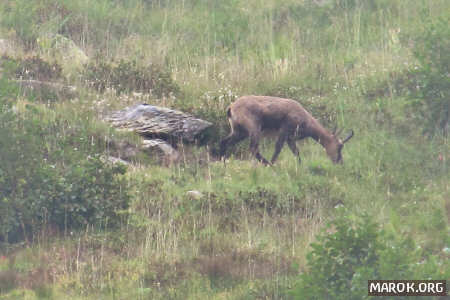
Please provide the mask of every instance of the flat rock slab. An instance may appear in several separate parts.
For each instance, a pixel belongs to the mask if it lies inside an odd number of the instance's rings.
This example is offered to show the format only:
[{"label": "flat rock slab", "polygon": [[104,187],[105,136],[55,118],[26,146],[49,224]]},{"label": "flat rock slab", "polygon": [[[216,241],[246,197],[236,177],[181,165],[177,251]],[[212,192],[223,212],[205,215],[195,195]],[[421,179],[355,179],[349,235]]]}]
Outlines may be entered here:
[{"label": "flat rock slab", "polygon": [[114,127],[135,132],[146,137],[162,139],[168,141],[181,141],[194,142],[201,132],[213,125],[212,123],[196,118],[189,114],[167,108],[145,104],[138,104],[113,113],[104,119],[111,123]]},{"label": "flat rock slab", "polygon": [[14,47],[12,42],[8,40],[4,39],[0,39],[0,55],[2,55],[6,54],[11,51],[13,51]]},{"label": "flat rock slab", "polygon": [[106,163],[109,163],[113,165],[121,164],[129,167],[130,163],[120,158],[119,158],[112,156],[104,156],[100,158],[102,159],[101,160]]},{"label": "flat rock slab", "polygon": [[[206,129],[213,125],[212,123],[196,118],[189,114],[183,112],[162,107],[145,104],[138,104],[119,111],[113,112],[104,119],[117,129],[135,132],[144,137],[139,149],[154,157],[162,158],[162,162],[169,165],[179,160],[181,154],[173,147],[179,142],[194,142],[201,134]],[[119,152],[129,153],[130,151],[119,145]]]},{"label": "flat rock slab", "polygon": [[173,148],[170,144],[163,140],[159,139],[143,139],[141,147],[144,151],[152,155],[155,154],[163,158],[164,163],[169,165],[178,161],[180,157],[179,152]]}]

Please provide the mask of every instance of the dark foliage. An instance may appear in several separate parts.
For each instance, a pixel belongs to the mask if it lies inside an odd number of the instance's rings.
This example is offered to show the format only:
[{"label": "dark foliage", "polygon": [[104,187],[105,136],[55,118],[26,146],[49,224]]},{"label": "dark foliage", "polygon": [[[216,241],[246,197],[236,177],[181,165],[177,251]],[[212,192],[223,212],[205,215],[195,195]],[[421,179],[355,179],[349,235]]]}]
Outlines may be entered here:
[{"label": "dark foliage", "polygon": [[[32,105],[28,105],[25,112],[16,112],[13,106],[18,90],[16,86],[3,78],[0,82],[0,159],[1,163],[0,168],[0,240],[6,242],[14,242],[31,237],[37,232],[47,226],[61,230],[74,230],[89,225],[115,225],[121,221],[119,212],[127,208],[129,199],[126,181],[120,175],[126,172],[124,168],[103,163],[101,159],[101,148],[91,145],[85,137],[86,133],[82,127],[62,119],[60,124],[46,122],[42,112]],[[78,141],[74,147],[73,141]]]},{"label": "dark foliage", "polygon": [[21,58],[14,58],[6,56],[2,56],[0,62],[0,67],[5,68],[6,74],[13,78],[28,80],[51,81],[55,81],[59,80],[63,78],[61,66],[57,62],[50,63],[44,60],[39,56],[33,56],[20,59]]},{"label": "dark foliage", "polygon": [[309,271],[302,274],[298,283],[291,293],[295,299],[335,299],[356,300],[368,298],[367,293],[367,279],[420,279],[427,278],[436,279],[447,275],[439,273],[436,263],[432,256],[423,254],[410,237],[400,237],[380,229],[378,225],[366,214],[360,217],[352,218],[340,216],[330,223],[327,231],[318,236],[317,241],[311,245],[312,250],[307,254],[307,263]]},{"label": "dark foliage", "polygon": [[415,100],[416,107],[425,121],[427,126],[427,131],[432,134],[438,132],[448,134],[450,123],[450,28],[448,25],[450,21],[450,14],[435,21],[430,23],[416,40],[414,54],[422,66],[417,71],[417,82],[418,90],[411,94]]},{"label": "dark foliage", "polygon": [[179,93],[179,88],[175,82],[171,78],[170,73],[157,66],[152,64],[145,66],[140,65],[137,61],[128,61],[120,60],[118,64],[101,61],[94,62],[87,65],[83,73],[83,77],[86,83],[100,92],[104,92],[106,88],[113,88],[119,94],[129,92],[136,92],[149,93],[159,97],[167,97]]}]

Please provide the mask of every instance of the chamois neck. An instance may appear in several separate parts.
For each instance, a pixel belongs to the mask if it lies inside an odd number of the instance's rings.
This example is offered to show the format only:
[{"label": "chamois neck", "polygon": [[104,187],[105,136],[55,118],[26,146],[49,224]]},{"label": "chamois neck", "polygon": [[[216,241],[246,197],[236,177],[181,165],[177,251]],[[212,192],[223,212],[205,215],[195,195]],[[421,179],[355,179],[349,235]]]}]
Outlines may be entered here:
[{"label": "chamois neck", "polygon": [[333,139],[333,135],[318,122],[318,121],[315,120],[313,128],[311,128],[311,132],[310,136],[319,143],[325,148],[327,148],[330,143],[331,143]]}]

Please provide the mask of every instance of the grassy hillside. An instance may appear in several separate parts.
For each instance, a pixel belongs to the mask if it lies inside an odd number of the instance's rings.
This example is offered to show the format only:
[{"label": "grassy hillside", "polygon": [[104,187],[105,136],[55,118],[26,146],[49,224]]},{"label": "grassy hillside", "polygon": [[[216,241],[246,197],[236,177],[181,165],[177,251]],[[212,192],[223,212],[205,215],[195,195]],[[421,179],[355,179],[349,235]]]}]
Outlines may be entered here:
[{"label": "grassy hillside", "polygon": [[[127,0],[5,0],[0,3],[0,191],[0,299],[366,299],[367,279],[450,279],[449,106],[450,2],[445,0],[423,1],[387,0],[287,0],[283,1],[239,0]],[[333,165],[320,145],[311,140],[299,143],[303,164],[298,164],[289,149],[284,149],[274,167],[263,167],[249,156],[247,142],[239,146],[226,164],[214,160],[209,153],[229,131],[224,109],[238,97],[246,94],[281,96],[298,100],[328,128],[354,129],[355,135],[343,149],[344,165]],[[142,157],[139,164],[127,168],[107,164],[101,157],[114,153],[110,139],[138,143],[140,138],[115,131],[100,121],[99,114],[142,101],[183,110],[215,123],[208,147],[186,146],[180,163],[167,168]],[[37,79],[76,87],[77,96],[48,92],[27,92],[18,85],[17,79]],[[269,140],[263,142],[263,154],[270,157],[274,144]],[[200,191],[202,197],[190,197],[190,190]]]}]

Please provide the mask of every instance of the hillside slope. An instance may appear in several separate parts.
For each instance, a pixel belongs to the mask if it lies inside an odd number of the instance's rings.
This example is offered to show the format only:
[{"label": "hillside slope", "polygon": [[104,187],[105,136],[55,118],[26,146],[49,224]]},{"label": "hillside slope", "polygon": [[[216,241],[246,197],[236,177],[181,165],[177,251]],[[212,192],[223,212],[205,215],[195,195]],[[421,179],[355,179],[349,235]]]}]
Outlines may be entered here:
[{"label": "hillside slope", "polygon": [[[127,0],[5,0],[0,3],[0,269],[0,299],[312,299],[366,299],[366,280],[380,275],[400,279],[450,279],[449,109],[450,1],[361,0],[287,1],[235,0]],[[344,165],[333,165],[320,145],[311,140],[298,143],[303,163],[298,164],[289,149],[284,149],[274,167],[263,167],[250,157],[247,142],[237,147],[226,164],[216,161],[210,154],[229,130],[225,109],[237,97],[249,94],[295,98],[327,128],[353,129],[356,135],[344,146]],[[104,113],[142,102],[183,110],[215,124],[206,146],[181,146],[182,161],[167,168],[141,155],[135,165],[127,167],[106,163],[103,157],[117,154],[113,141],[139,144],[139,137],[111,129],[99,119]],[[73,87],[70,94],[52,90],[27,91],[19,80],[35,80]],[[261,147],[267,157],[273,152],[273,142],[266,139]],[[330,282],[329,290],[320,282]]]}]

